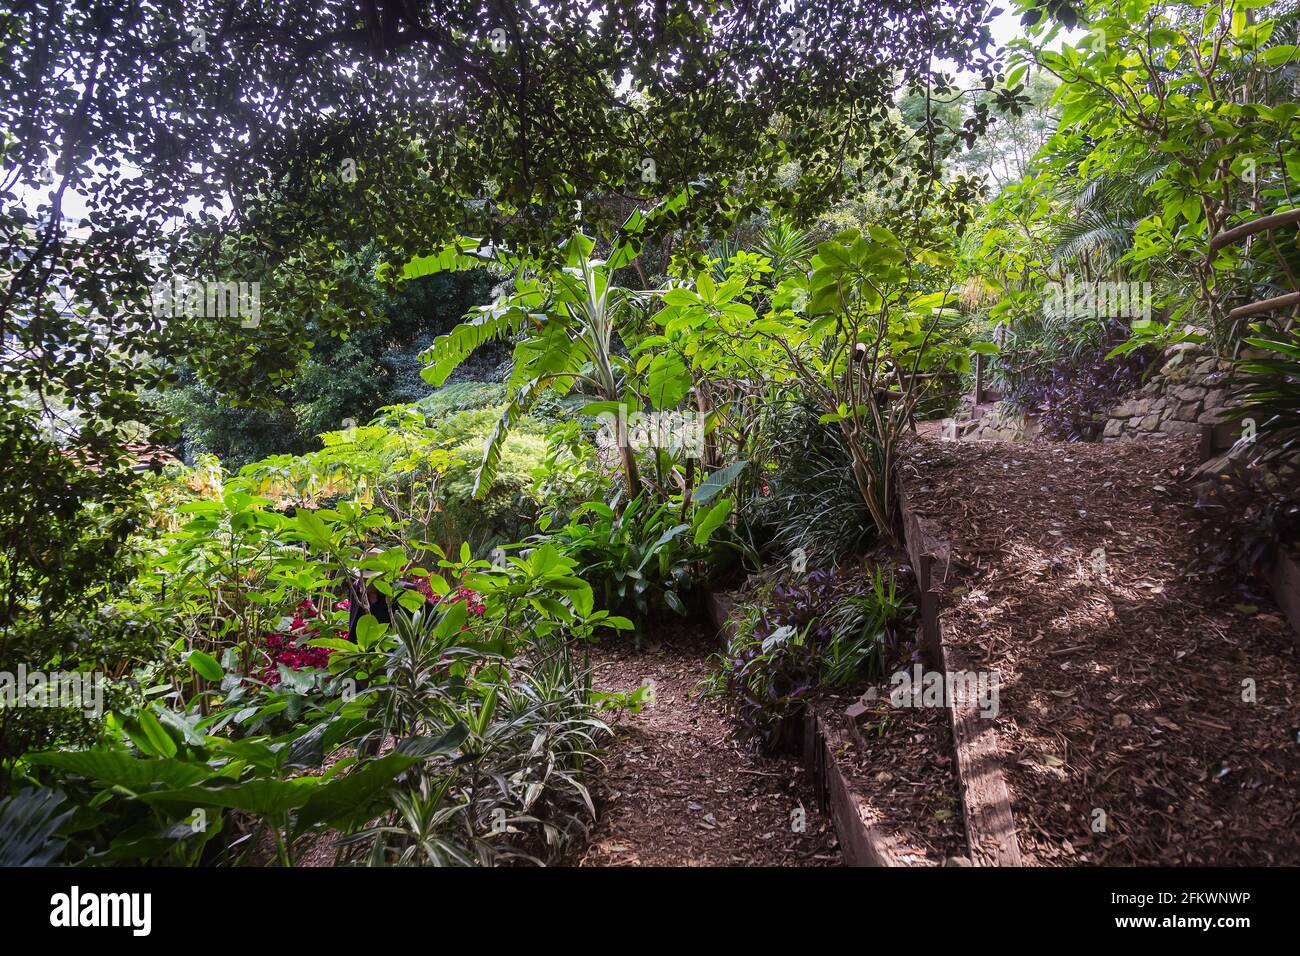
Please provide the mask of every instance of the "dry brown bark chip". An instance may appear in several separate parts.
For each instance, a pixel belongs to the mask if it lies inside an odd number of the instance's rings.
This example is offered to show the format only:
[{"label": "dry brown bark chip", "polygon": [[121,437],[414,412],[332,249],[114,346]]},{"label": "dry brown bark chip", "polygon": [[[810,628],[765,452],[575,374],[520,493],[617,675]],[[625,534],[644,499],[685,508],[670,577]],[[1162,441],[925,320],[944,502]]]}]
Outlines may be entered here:
[{"label": "dry brown bark chip", "polygon": [[1139,444],[970,443],[923,439],[912,442],[901,474],[918,512],[937,521],[952,544],[954,562],[944,586],[943,639],[976,668],[999,671],[1002,683],[997,723],[1020,845],[1027,863],[1043,865],[1110,864],[1300,864],[1300,744],[1296,743],[1298,663],[1288,625],[1267,595],[1252,595],[1249,603],[1200,571],[1197,537],[1204,530],[1185,479],[1195,463],[1193,441],[1168,439]]},{"label": "dry brown bark chip", "polygon": [[826,697],[817,704],[829,737],[828,741],[848,786],[871,819],[867,821],[889,839],[894,858],[904,865],[939,866],[954,858],[969,856],[954,766],[952,736],[947,711],[941,707],[893,707],[889,701],[891,686],[887,681],[875,687],[874,700],[866,700],[867,713],[853,722],[845,712],[861,698],[853,696]]}]

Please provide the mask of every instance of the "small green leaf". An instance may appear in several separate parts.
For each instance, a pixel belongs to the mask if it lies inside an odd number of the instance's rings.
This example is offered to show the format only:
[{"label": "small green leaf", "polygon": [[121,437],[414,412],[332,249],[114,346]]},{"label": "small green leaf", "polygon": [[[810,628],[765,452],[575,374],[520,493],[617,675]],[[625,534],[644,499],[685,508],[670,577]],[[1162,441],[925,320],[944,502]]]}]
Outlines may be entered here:
[{"label": "small green leaf", "polygon": [[358,620],[356,628],[357,645],[362,649],[367,649],[377,642],[388,631],[388,625],[380,624],[372,614],[366,614]]},{"label": "small green leaf", "polygon": [[175,742],[162,726],[152,712],[148,710],[141,710],[137,717],[137,722],[144,736],[147,740],[154,754],[169,758],[174,757],[177,752],[177,746]]},{"label": "small green leaf", "polygon": [[681,288],[678,288],[667,291],[662,298],[665,304],[671,306],[679,307],[696,305],[700,303],[700,297],[690,290]]},{"label": "small green leaf", "polygon": [[446,610],[434,629],[434,637],[445,639],[456,633],[465,625],[467,618],[467,607],[464,599],[445,606]]},{"label": "small green leaf", "polygon": [[699,520],[694,533],[694,543],[698,546],[705,545],[715,530],[721,526],[727,520],[734,506],[734,501],[730,498],[723,498]]},{"label": "small green leaf", "polygon": [[1263,51],[1261,55],[1263,62],[1269,66],[1276,66],[1288,63],[1297,58],[1298,47],[1290,45],[1282,45],[1269,48]]},{"label": "small green leaf", "polygon": [[412,590],[404,590],[398,597],[398,604],[409,612],[414,613],[418,611],[426,605],[426,600],[423,594]]},{"label": "small green leaf", "polygon": [[739,461],[718,470],[709,475],[695,490],[693,497],[696,504],[703,505],[733,482],[741,473],[749,462]]}]

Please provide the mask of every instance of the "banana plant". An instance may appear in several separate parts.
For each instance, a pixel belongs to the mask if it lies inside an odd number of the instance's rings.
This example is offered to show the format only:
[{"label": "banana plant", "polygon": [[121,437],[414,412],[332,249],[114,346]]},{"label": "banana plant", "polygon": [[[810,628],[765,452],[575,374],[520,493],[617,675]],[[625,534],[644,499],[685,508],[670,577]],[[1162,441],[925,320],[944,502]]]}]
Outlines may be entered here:
[{"label": "banana plant", "polygon": [[[474,494],[480,498],[489,490],[509,431],[542,395],[563,396],[579,385],[601,403],[635,404],[634,371],[615,351],[620,326],[636,298],[656,294],[625,289],[614,284],[614,272],[633,260],[640,220],[626,224],[607,261],[593,258],[594,240],[580,232],[563,245],[562,267],[543,269],[536,262],[475,239],[461,239],[431,255],[415,259],[405,265],[402,276],[411,279],[446,271],[494,266],[515,272],[512,291],[491,304],[473,309],[457,327],[438,338],[422,357],[426,364],[422,376],[437,387],[480,346],[491,340],[518,337],[513,354],[513,369],[507,385],[508,401],[487,444],[475,480]],[[631,494],[642,488],[636,460],[620,421],[617,444],[624,480]]]}]

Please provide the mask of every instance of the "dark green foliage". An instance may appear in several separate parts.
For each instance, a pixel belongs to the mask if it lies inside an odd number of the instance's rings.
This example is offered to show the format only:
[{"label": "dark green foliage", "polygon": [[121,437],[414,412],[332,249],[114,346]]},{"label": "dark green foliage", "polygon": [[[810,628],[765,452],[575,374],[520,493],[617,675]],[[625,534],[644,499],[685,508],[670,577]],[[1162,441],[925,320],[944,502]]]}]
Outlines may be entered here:
[{"label": "dark green foliage", "polygon": [[1237,406],[1230,417],[1237,422],[1254,421],[1255,433],[1241,442],[1232,455],[1200,490],[1197,505],[1217,520],[1206,537],[1213,566],[1229,567],[1244,577],[1269,568],[1279,547],[1291,546],[1300,536],[1300,488],[1292,463],[1300,430],[1300,333],[1257,325],[1245,343],[1253,351],[1237,360],[1233,394]]},{"label": "dark green foliage", "polygon": [[[128,538],[145,520],[134,497],[136,475],[106,448],[97,456],[90,450],[75,458],[39,435],[35,421],[25,416],[0,421],[0,671],[14,673],[21,664],[29,671],[76,671],[119,666],[151,643],[151,634],[130,631],[100,610],[134,575]],[[10,760],[30,747],[93,741],[99,725],[72,708],[0,707],[0,794],[6,786]]]},{"label": "dark green foliage", "polygon": [[723,698],[738,722],[741,735],[761,751],[777,750],[786,744],[790,718],[796,716],[821,688],[847,688],[863,681],[880,680],[892,660],[904,651],[901,627],[911,612],[893,579],[877,568],[866,576],[820,569],[804,575],[764,585],[732,614],[734,629],[725,652],[716,658],[716,669],[704,684],[708,693]]},{"label": "dark green foliage", "polygon": [[860,548],[873,537],[872,520],[853,479],[850,454],[839,427],[819,422],[819,413],[804,403],[790,406],[773,405],[766,408],[760,425],[772,470],[744,511],[753,521],[752,535],[766,545],[764,551],[777,564],[787,564],[797,549],[802,549],[809,565],[831,564]]},{"label": "dark green foliage", "polygon": [[[434,391],[420,376],[420,355],[436,337],[453,327],[467,310],[486,301],[496,280],[481,272],[438,274],[409,282],[392,292],[374,291],[381,320],[344,338],[322,335],[289,383],[273,391],[271,408],[235,406],[220,390],[204,382],[187,366],[181,372],[181,385],[163,394],[164,407],[181,423],[183,457],[192,462],[199,453],[214,453],[233,469],[276,453],[302,454],[317,447],[316,435],[342,427],[343,421],[367,422],[380,407],[418,401]],[[489,376],[508,355],[508,346],[488,345],[468,361],[460,377]]]},{"label": "dark green foliage", "polygon": [[[329,302],[328,332],[365,327],[364,298],[339,252],[378,240],[395,265],[461,234],[490,235],[551,258],[571,230],[579,202],[627,193],[648,206],[691,187],[692,202],[655,219],[647,235],[716,230],[770,202],[805,217],[835,198],[845,150],[883,163],[898,135],[886,122],[899,83],[951,93],[935,63],[992,73],[985,4],[967,0],[939,6],[914,0],[818,0],[795,11],[777,3],[674,8],[583,0],[552,9],[517,3],[375,4],[336,0],[310,6],[273,0],[251,10],[214,0],[196,0],[183,12],[114,0],[36,0],[0,19],[0,122],[6,179],[0,230],[0,268],[9,276],[0,299],[0,338],[18,337],[14,355],[43,349],[48,359],[15,370],[31,391],[61,383],[110,422],[140,416],[139,386],[158,382],[157,365],[112,362],[114,351],[147,356],[185,354],[206,380],[233,391],[258,390],[298,362],[306,337],[302,316]],[[217,268],[267,283],[266,319],[256,331],[211,323],[160,323],[143,307],[160,252],[165,270],[205,276]],[[61,285],[93,310],[85,315],[55,318],[48,293]],[[73,241],[63,220],[73,193],[85,198],[89,235]],[[19,199],[15,186],[38,187],[53,186],[40,210]],[[792,162],[801,167],[793,189],[774,174]],[[637,94],[635,109],[615,89],[628,76]],[[774,117],[807,117],[794,137]],[[599,228],[610,224],[598,201],[587,212]],[[114,336],[106,339],[93,314],[114,321]],[[656,164],[654,175],[643,175],[647,150]]]},{"label": "dark green foliage", "polygon": [[643,616],[665,607],[683,615],[695,583],[692,571],[691,521],[681,521],[680,508],[669,503],[656,505],[643,494],[621,507],[616,500],[613,507],[600,502],[587,502],[574,511],[567,525],[550,530],[536,540],[550,540],[578,562],[580,574],[604,600],[602,606],[614,612],[628,611]]},{"label": "dark green foliage", "polygon": [[1254,336],[1247,338],[1245,344],[1258,352],[1238,360],[1235,392],[1239,406],[1235,414],[1239,418],[1253,418],[1259,432],[1261,446],[1273,450],[1291,449],[1300,433],[1300,333],[1293,329],[1279,331],[1263,326],[1256,326]]},{"label": "dark green foliage", "polygon": [[9,797],[0,800],[0,867],[47,866],[57,861],[62,853],[64,842],[57,834],[61,826],[72,816],[75,809],[67,805],[62,794],[54,790],[26,788]]},{"label": "dark green foliage", "polygon": [[1280,547],[1291,547],[1300,537],[1300,491],[1293,473],[1284,481],[1248,461],[1239,460],[1228,464],[1199,489],[1197,506],[1213,519],[1205,525],[1205,548],[1212,570],[1228,569],[1243,579],[1270,568]]}]

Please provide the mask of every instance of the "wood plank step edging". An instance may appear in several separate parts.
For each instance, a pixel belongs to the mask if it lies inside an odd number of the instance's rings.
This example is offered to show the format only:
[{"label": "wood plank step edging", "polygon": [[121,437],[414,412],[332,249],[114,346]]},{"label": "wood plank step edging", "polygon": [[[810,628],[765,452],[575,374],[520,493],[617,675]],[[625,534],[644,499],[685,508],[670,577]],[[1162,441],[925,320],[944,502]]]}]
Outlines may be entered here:
[{"label": "wood plank step edging", "polygon": [[[967,681],[953,681],[954,699],[947,702],[953,737],[955,767],[965,823],[970,858],[976,866],[1022,866],[1009,792],[1001,766],[1001,747],[991,720],[980,717],[977,700],[971,698]],[[916,576],[922,620],[919,641],[927,663],[945,673],[964,670],[952,649],[944,645],[940,609],[939,585],[946,581],[951,559],[951,548],[936,523],[919,515],[911,503],[900,474],[895,475],[906,546]]]},{"label": "wood plank step edging", "polygon": [[1300,569],[1295,560],[1284,546],[1279,545],[1273,561],[1265,574],[1276,602],[1291,626],[1297,650],[1300,653]]}]

